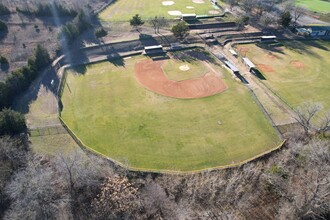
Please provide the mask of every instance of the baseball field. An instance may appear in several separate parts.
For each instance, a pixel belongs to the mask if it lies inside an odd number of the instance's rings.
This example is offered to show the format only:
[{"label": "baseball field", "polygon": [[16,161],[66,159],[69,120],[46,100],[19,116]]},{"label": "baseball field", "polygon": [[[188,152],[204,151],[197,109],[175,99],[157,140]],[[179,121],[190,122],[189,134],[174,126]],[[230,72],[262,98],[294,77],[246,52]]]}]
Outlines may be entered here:
[{"label": "baseball field", "polygon": [[330,1],[322,0],[296,0],[297,5],[301,6],[311,11],[323,13],[330,13]]},{"label": "baseball field", "polygon": [[256,65],[266,78],[263,82],[278,94],[292,106],[295,107],[305,102],[316,102],[321,103],[324,107],[324,109],[330,109],[330,101],[329,97],[330,91],[330,77],[329,73],[330,65],[330,42],[322,41],[284,41],[279,44],[254,44],[238,45],[237,50],[241,55],[249,57]]},{"label": "baseball field", "polygon": [[[68,70],[62,96],[63,109],[61,115],[66,124],[81,140],[85,145],[106,156],[127,164],[131,167],[146,170],[166,170],[189,171],[233,164],[246,160],[264,152],[280,144],[280,139],[273,128],[253,100],[244,85],[236,80],[219,64],[205,53],[192,53],[188,52],[171,53],[169,59],[156,61],[144,56],[140,56],[123,59],[123,65],[119,66],[109,62],[104,62]],[[171,71],[167,74],[168,64],[173,65]],[[188,73],[190,69],[197,70],[198,74]],[[182,53],[187,57],[192,59],[182,59]],[[196,56],[196,54],[203,54],[203,58]],[[171,75],[172,80],[166,76]],[[81,69],[87,68],[82,73]]]},{"label": "baseball field", "polygon": [[151,18],[157,16],[163,16],[167,18],[173,18],[180,17],[181,14],[189,14],[194,13],[198,15],[219,15],[221,12],[217,7],[213,6],[209,0],[175,0],[171,1],[157,0],[140,0],[136,1],[128,0],[117,0],[98,15],[100,19],[106,21],[127,21],[131,19],[132,15],[138,14],[144,19]]}]

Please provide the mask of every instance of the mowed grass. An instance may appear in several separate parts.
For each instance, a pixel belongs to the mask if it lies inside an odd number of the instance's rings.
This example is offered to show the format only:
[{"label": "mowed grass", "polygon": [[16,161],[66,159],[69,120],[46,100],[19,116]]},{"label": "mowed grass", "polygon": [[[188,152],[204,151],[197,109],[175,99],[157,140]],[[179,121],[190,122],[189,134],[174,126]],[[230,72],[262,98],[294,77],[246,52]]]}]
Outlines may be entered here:
[{"label": "mowed grass", "polygon": [[330,13],[330,3],[329,1],[321,0],[296,0],[296,4],[305,8],[312,11],[323,13]]},{"label": "mowed grass", "polygon": [[[173,0],[175,4],[168,6],[162,5],[163,0],[117,0],[107,8],[99,14],[99,19],[107,21],[129,21],[133,15],[138,14],[144,19],[151,18],[157,16],[163,16],[167,18],[175,18],[180,16],[172,16],[168,14],[168,11],[180,11],[185,14],[190,13],[188,14],[194,13],[198,15],[208,15],[210,10],[219,10],[213,7],[209,0],[205,0],[205,3],[201,4],[197,4],[192,2],[192,0]],[[193,10],[185,7],[190,6],[194,7]]]},{"label": "mowed grass", "polygon": [[[185,100],[165,97],[147,90],[136,81],[134,74],[134,65],[137,60],[146,59],[140,56],[125,61],[125,66],[119,67],[107,62],[87,66],[86,74],[82,75],[71,70],[67,73],[67,81],[62,98],[63,106],[62,117],[67,124],[87,146],[99,152],[120,162],[128,162],[129,166],[140,169],[188,171],[224,165],[228,165],[249,159],[278,145],[280,140],[272,127],[252,99],[244,86],[231,78],[229,73],[225,73],[225,80],[229,88],[223,93],[206,98]],[[218,65],[216,68],[223,71]]]},{"label": "mowed grass", "polygon": [[330,101],[329,97],[330,91],[330,76],[329,72],[330,66],[330,42],[320,41],[284,41],[280,46],[274,46],[265,44],[255,45],[254,44],[242,45],[237,46],[239,50],[244,50],[243,55],[249,57],[257,66],[261,64],[271,68],[274,71],[263,71],[264,76],[268,79],[263,81],[292,106],[295,107],[305,102],[317,102],[322,104],[325,110],[330,108]]}]

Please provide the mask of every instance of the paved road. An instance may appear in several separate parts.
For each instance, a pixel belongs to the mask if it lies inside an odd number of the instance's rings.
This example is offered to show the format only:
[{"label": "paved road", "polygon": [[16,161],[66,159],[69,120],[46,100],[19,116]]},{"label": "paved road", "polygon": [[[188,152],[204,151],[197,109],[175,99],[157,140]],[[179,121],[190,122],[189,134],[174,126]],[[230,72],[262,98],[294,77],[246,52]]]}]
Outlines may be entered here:
[{"label": "paved road", "polygon": [[321,21],[308,15],[303,15],[298,19],[297,23],[301,25],[317,24],[322,25],[326,25],[330,26],[330,23],[328,22]]}]

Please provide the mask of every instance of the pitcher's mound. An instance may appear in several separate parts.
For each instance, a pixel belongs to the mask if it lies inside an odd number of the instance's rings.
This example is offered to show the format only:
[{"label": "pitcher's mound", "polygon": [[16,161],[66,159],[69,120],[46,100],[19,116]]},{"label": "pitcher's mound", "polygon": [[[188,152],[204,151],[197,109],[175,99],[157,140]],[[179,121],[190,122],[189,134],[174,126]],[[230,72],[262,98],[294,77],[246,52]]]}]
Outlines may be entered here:
[{"label": "pitcher's mound", "polygon": [[186,71],[190,70],[190,68],[187,64],[186,65],[182,65],[178,68],[182,71]]},{"label": "pitcher's mound", "polygon": [[211,96],[224,91],[227,87],[223,80],[217,77],[215,73],[211,71],[203,76],[198,78],[181,81],[174,81],[167,78],[161,68],[165,61],[141,60],[143,61],[138,61],[135,65],[135,75],[139,83],[148,89],[156,93],[166,96],[176,98],[183,98],[188,99],[195,98],[199,98]]}]

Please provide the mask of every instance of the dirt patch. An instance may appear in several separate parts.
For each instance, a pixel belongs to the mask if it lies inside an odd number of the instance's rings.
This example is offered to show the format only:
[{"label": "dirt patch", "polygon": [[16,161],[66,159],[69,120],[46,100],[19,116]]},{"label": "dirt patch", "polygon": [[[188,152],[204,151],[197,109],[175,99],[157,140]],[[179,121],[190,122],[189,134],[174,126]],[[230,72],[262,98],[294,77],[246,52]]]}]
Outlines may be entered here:
[{"label": "dirt patch", "polygon": [[305,64],[301,62],[298,60],[292,60],[290,63],[290,65],[297,69],[304,69],[305,68]]},{"label": "dirt patch", "polygon": [[267,54],[267,58],[271,59],[274,60],[272,59],[277,59],[277,57],[270,52],[270,53]]},{"label": "dirt patch", "polygon": [[245,52],[245,55],[248,51],[249,53],[250,48],[248,47],[238,46],[237,49],[239,53],[243,53],[244,54]]},{"label": "dirt patch", "polygon": [[174,4],[176,2],[172,1],[163,1],[162,4],[164,6],[169,6]]},{"label": "dirt patch", "polygon": [[161,67],[167,61],[159,61],[146,60],[142,61],[138,61],[135,65],[135,75],[138,82],[148,89],[154,92],[165,96],[177,98],[200,98],[214,95],[223,91],[227,88],[227,85],[218,77],[211,71],[202,77],[178,82],[176,81],[170,80],[165,76]]},{"label": "dirt patch", "polygon": [[258,68],[259,69],[263,72],[267,73],[274,72],[273,68],[271,66],[263,64],[258,64],[256,65]]},{"label": "dirt patch", "polygon": [[217,10],[210,10],[208,13],[213,15],[218,14],[221,12]]},{"label": "dirt patch", "polygon": [[178,16],[182,15],[182,12],[180,11],[168,11],[168,14],[174,16]]},{"label": "dirt patch", "polygon": [[193,3],[200,4],[204,4],[206,2],[203,0],[192,0]]}]

